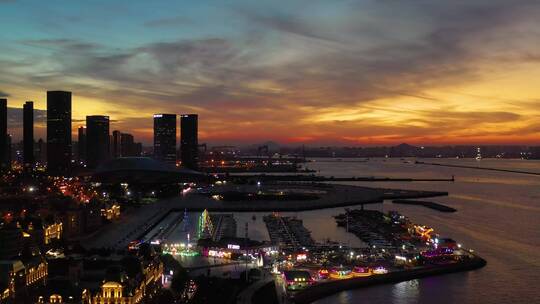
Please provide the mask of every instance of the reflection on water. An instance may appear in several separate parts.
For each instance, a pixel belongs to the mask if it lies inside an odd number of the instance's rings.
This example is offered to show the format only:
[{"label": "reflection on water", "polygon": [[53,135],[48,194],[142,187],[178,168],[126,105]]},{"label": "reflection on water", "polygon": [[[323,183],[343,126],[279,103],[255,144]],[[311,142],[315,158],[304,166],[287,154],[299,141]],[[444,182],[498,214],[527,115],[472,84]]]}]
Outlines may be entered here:
[{"label": "reflection on water", "polygon": [[[443,213],[418,206],[383,204],[367,206],[383,211],[397,210],[415,222],[432,226],[443,236],[451,237],[468,247],[474,249],[489,262],[486,267],[476,271],[433,277],[390,285],[385,285],[343,292],[321,300],[316,303],[481,303],[540,303],[540,296],[535,287],[540,280],[540,176],[481,170],[421,165],[396,159],[372,159],[367,162],[311,162],[307,166],[327,176],[345,177],[353,176],[405,177],[418,178],[447,178],[455,175],[455,182],[352,182],[344,184],[403,189],[448,191],[450,196],[431,199],[457,209],[457,213]],[[287,216],[296,216],[304,220],[305,226],[312,231],[313,238],[320,242],[328,239],[357,247],[364,245],[354,235],[346,233],[344,229],[337,226],[332,216],[343,212],[344,207],[323,210],[289,213],[281,213]],[[437,159],[425,161],[540,172],[540,162],[519,160],[445,160]],[[235,213],[239,236],[244,236],[245,222],[249,224],[248,237],[259,240],[270,240],[262,217],[268,213]],[[195,227],[198,214],[190,214],[191,224]]]},{"label": "reflection on water", "polygon": [[[540,279],[540,176],[470,169],[431,166],[408,163],[395,159],[375,159],[365,163],[309,163],[309,167],[320,170],[322,174],[340,176],[378,176],[428,178],[445,178],[455,175],[456,182],[402,182],[352,183],[348,184],[378,187],[448,191],[450,196],[432,199],[459,210],[455,213],[442,213],[418,206],[394,205],[388,202],[384,203],[384,210],[397,210],[409,217],[414,221],[432,226],[442,235],[452,237],[475,250],[488,261],[488,265],[483,269],[471,272],[432,277],[418,280],[343,292],[321,300],[315,303],[498,303],[540,303],[540,296],[534,287]],[[426,161],[528,171],[533,172],[540,172],[540,162],[519,160],[444,160],[426,160]]]}]

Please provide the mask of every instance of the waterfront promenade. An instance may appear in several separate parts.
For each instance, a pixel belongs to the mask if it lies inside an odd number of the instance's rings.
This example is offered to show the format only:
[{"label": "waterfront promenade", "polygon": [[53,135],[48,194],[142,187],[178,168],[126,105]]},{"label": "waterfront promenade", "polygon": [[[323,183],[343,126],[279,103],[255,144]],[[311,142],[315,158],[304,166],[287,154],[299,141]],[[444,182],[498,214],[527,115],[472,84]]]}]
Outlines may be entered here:
[{"label": "waterfront promenade", "polygon": [[454,263],[434,266],[423,266],[412,269],[392,272],[385,274],[339,280],[331,281],[317,284],[307,288],[294,295],[293,302],[297,304],[306,304],[345,290],[355,289],[377,285],[388,284],[417,279],[425,277],[479,269],[483,267],[487,264],[485,260],[479,257],[475,256],[471,258]]}]

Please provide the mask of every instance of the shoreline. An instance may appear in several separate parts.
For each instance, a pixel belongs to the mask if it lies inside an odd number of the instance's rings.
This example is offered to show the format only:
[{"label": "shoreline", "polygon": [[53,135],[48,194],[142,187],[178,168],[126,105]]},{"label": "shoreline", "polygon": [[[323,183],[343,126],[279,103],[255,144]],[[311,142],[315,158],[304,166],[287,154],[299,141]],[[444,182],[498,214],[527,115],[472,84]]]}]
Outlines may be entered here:
[{"label": "shoreline", "polygon": [[487,265],[485,260],[475,255],[474,258],[454,264],[428,267],[416,269],[398,271],[385,274],[361,278],[354,278],[327,282],[311,286],[297,293],[293,298],[293,302],[297,304],[307,304],[343,291],[368,287],[377,285],[390,284],[427,277],[474,270],[479,269]]}]

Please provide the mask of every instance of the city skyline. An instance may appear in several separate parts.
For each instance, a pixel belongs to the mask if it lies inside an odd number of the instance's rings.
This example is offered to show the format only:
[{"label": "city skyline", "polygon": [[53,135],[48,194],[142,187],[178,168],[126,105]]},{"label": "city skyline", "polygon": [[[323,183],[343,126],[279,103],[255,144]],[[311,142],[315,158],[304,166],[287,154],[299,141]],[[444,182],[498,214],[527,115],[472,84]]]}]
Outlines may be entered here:
[{"label": "city skyline", "polygon": [[[45,91],[59,89],[73,92],[73,134],[87,115],[102,114],[111,116],[111,129],[131,133],[147,145],[152,141],[152,113],[198,113],[201,117],[200,140],[204,142],[241,144],[272,140],[285,144],[338,145],[390,145],[405,142],[413,144],[514,144],[537,145],[540,140],[540,92],[534,81],[540,72],[534,29],[540,6],[533,1],[491,1],[477,0],[464,3],[389,3],[360,1],[324,3],[299,1],[293,4],[231,2],[227,3],[165,3],[155,6],[152,14],[148,14],[144,4],[37,3],[30,7],[19,1],[1,1],[0,20],[14,30],[2,34],[4,42],[0,47],[0,95],[8,100],[8,108],[20,108],[27,99],[35,102],[35,139],[44,138]],[[14,142],[22,140],[22,123],[16,110],[8,113]]]}]

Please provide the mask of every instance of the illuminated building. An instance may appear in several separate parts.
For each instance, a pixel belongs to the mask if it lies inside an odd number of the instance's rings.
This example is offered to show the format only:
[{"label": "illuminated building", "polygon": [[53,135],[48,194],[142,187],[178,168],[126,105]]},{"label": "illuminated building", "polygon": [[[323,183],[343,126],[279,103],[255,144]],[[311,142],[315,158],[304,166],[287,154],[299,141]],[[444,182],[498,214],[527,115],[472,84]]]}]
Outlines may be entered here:
[{"label": "illuminated building", "polygon": [[137,284],[128,283],[127,281],[121,280],[121,282],[111,281],[107,281],[101,285],[101,290],[91,297],[91,304],[133,304],[141,302],[153,286],[160,283],[163,272],[163,264],[157,259],[142,262],[143,266],[142,277],[137,280]]},{"label": "illuminated building", "polygon": [[44,244],[49,244],[54,240],[60,240],[62,236],[62,224],[63,223],[59,222],[58,223],[54,223],[49,225],[46,225],[44,229]]},{"label": "illuminated building", "polygon": [[154,120],[154,158],[157,160],[172,164],[176,163],[176,114],[156,114],[153,116]]},{"label": "illuminated building", "polygon": [[114,204],[111,206],[106,208],[102,208],[101,211],[101,215],[108,220],[112,220],[117,219],[120,217],[120,206],[116,204]]},{"label": "illuminated building", "polygon": [[353,277],[352,271],[349,269],[342,267],[338,267],[340,268],[335,268],[331,269],[330,274],[330,278],[335,279],[348,279]]},{"label": "illuminated building", "polygon": [[71,131],[72,116],[71,105],[71,100],[72,96],[71,92],[59,91],[47,91],[47,167],[48,171],[54,174],[59,174],[66,173],[70,168],[72,148]]},{"label": "illuminated building", "polygon": [[78,131],[78,160],[81,161],[85,161],[86,159],[86,126],[79,126]]},{"label": "illuminated building", "polygon": [[0,297],[0,303],[16,303],[12,300],[14,300],[16,289],[17,283],[19,283],[20,279],[24,277],[24,267],[23,263],[19,260],[0,260],[0,286],[2,286]]},{"label": "illuminated building", "polygon": [[33,165],[34,161],[34,133],[33,126],[34,122],[33,107],[33,101],[27,101],[23,106],[23,161],[25,165]]},{"label": "illuminated building", "polygon": [[214,230],[212,222],[209,214],[207,210],[205,209],[199,217],[198,228],[198,238],[201,239],[211,238],[213,235]]},{"label": "illuminated building", "polygon": [[363,277],[370,276],[372,275],[372,271],[371,268],[367,267],[363,267],[355,266],[352,271],[352,275],[355,277]]},{"label": "illuminated building", "polygon": [[37,284],[45,284],[48,274],[48,267],[47,263],[44,259],[39,256],[37,256],[30,261],[25,264],[25,283],[27,287]]},{"label": "illuminated building", "polygon": [[181,140],[180,148],[181,156],[181,162],[184,167],[191,169],[196,170],[198,166],[198,114],[184,114],[180,116]]},{"label": "illuminated building", "polygon": [[0,169],[5,169],[9,167],[8,156],[8,144],[7,121],[7,99],[1,97],[0,102]]},{"label": "illuminated building", "polygon": [[86,118],[87,134],[86,132],[87,167],[94,168],[111,158],[110,155],[109,148],[110,144],[109,133],[109,116],[94,115],[92,116],[87,116]]},{"label": "illuminated building", "polygon": [[313,284],[313,280],[309,272],[305,271],[284,271],[283,274],[284,281],[286,282],[286,288],[290,290],[295,290],[302,289],[309,286],[309,285]]}]

